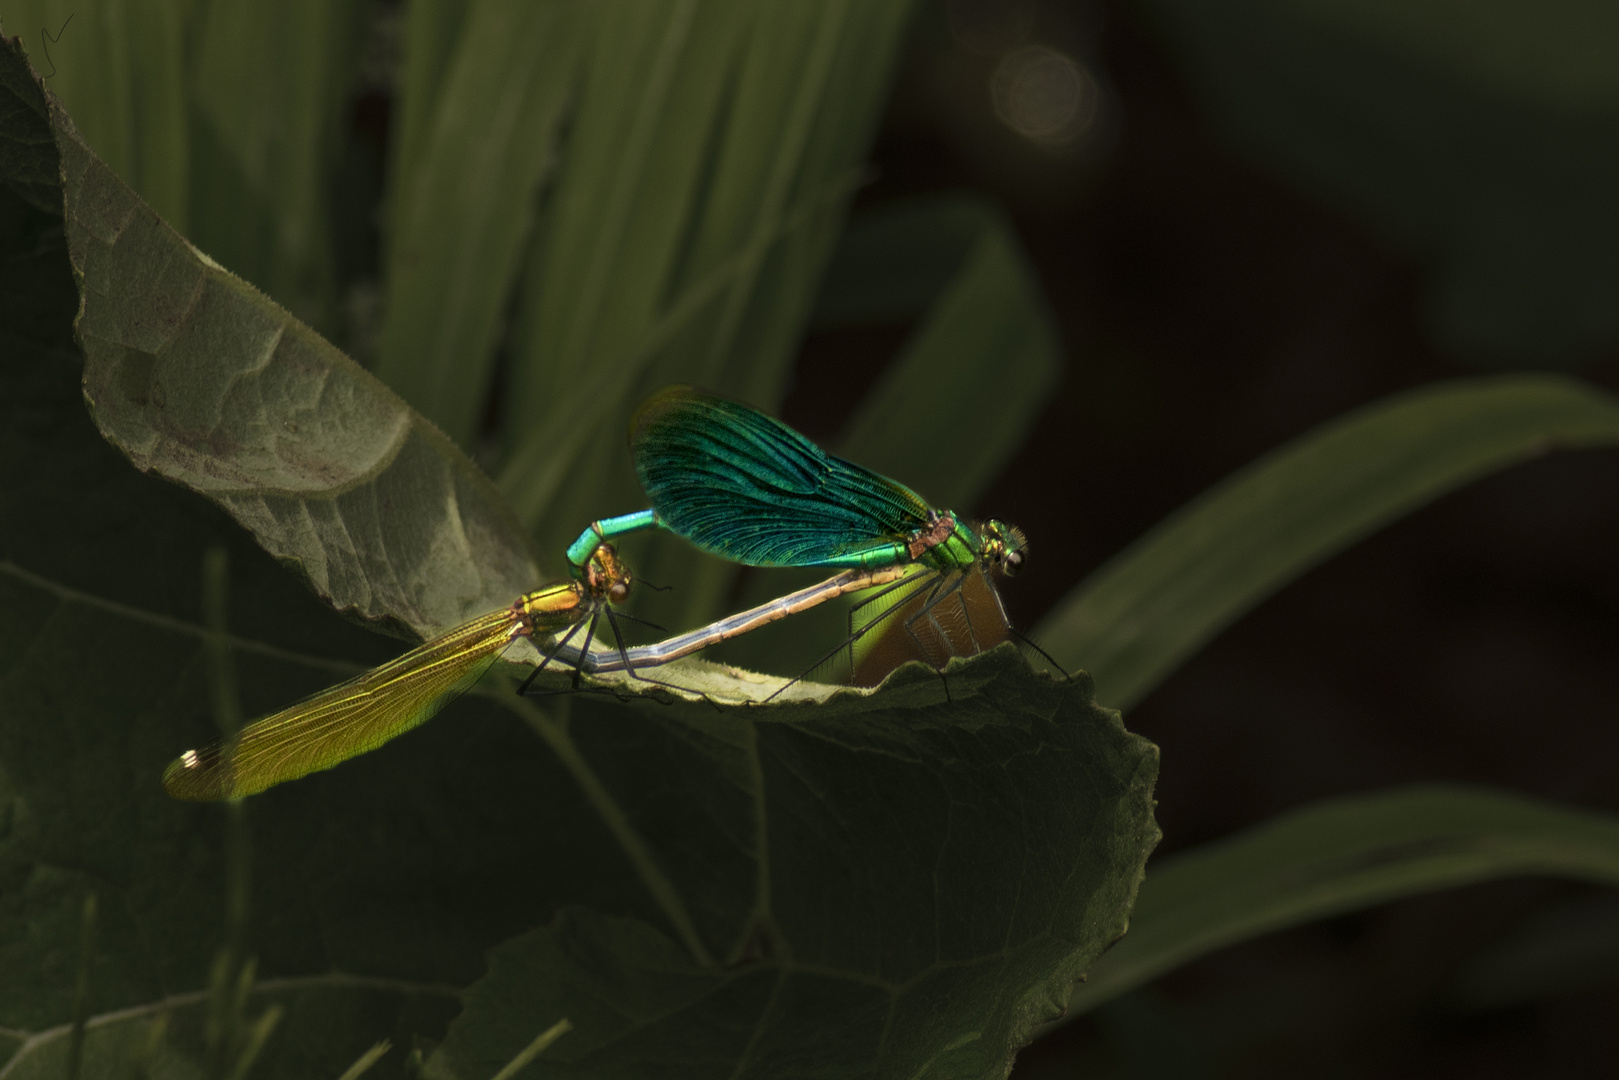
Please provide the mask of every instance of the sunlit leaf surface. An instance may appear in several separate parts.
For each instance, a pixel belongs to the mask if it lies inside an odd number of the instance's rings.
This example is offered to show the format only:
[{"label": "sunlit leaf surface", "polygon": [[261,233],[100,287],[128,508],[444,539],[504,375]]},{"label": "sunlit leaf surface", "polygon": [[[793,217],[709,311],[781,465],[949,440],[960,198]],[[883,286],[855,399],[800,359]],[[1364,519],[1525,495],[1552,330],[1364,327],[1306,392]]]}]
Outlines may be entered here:
[{"label": "sunlit leaf surface", "polygon": [[266,297],[207,258],[166,225],[81,142],[60,109],[52,115],[60,135],[69,252],[83,281],[84,306],[76,328],[85,354],[84,391],[100,429],[139,466],[211,497],[333,605],[369,619],[393,621],[424,637],[505,603],[540,582],[526,536],[477,467],[379,381]]}]

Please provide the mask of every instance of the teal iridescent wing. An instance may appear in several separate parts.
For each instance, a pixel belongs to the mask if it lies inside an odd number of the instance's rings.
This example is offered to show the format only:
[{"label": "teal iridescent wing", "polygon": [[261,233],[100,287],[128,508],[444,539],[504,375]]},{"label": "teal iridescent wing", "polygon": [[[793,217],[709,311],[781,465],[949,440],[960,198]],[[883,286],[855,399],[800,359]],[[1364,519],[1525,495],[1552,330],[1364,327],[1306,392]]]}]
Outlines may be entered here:
[{"label": "teal iridescent wing", "polygon": [[931,510],[917,494],[897,482],[829,454],[791,428],[747,406],[681,386],[664,389],[643,405],[632,422],[631,441],[638,475],[654,509],[669,528],[710,552],[749,565],[848,565],[849,554],[885,541],[901,541],[928,524]]}]

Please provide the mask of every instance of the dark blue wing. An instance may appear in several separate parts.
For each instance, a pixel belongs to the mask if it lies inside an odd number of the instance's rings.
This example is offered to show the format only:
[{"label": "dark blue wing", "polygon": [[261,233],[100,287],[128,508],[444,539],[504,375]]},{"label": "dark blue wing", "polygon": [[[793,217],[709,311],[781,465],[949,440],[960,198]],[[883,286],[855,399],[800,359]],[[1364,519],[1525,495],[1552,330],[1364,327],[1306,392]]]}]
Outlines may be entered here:
[{"label": "dark blue wing", "polygon": [[887,541],[903,541],[928,523],[932,511],[917,494],[897,482],[829,454],[791,428],[747,406],[681,386],[666,388],[644,403],[632,422],[631,442],[638,475],[653,507],[669,528],[715,554],[750,565],[838,565],[853,552]]}]

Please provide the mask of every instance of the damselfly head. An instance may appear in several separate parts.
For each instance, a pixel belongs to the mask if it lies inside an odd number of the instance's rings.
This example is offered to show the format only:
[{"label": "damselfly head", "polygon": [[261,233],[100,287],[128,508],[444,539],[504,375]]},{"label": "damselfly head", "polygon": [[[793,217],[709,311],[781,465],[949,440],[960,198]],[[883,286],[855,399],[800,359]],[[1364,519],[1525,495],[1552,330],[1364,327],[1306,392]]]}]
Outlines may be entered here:
[{"label": "damselfly head", "polygon": [[633,578],[611,544],[603,543],[596,547],[585,567],[586,585],[591,595],[598,597],[604,596],[611,604],[621,604],[629,595]]},{"label": "damselfly head", "polygon": [[1028,544],[1025,536],[1020,529],[995,520],[991,520],[981,525],[980,532],[982,540],[982,559],[984,563],[998,567],[1008,577],[1015,576],[1021,568],[1026,555]]}]

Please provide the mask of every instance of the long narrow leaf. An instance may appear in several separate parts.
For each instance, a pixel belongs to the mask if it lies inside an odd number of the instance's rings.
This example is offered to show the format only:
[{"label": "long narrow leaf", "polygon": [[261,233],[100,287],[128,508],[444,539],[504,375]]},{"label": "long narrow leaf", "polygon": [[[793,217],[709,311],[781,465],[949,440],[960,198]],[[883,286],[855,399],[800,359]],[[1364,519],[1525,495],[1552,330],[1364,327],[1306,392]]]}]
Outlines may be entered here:
[{"label": "long narrow leaf", "polygon": [[1551,449],[1619,445],[1619,402],[1606,393],[1562,377],[1525,375],[1446,382],[1408,392],[1332,422],[1259,459],[1181,509],[1088,578],[1045,621],[1035,635],[1063,664],[1090,670],[1104,699],[1121,708],[1138,701],[1197,649],[1248,610],[1298,576],[1373,530],[1469,481]]},{"label": "long narrow leaf", "polygon": [[37,69],[49,74],[49,87],[64,101],[84,137],[108,165],[178,231],[188,230],[190,150],[188,103],[185,82],[185,44],[189,7],[181,0],[108,0],[89,7],[69,0],[8,0],[2,12],[7,32],[19,36]]},{"label": "long narrow leaf", "polygon": [[[702,382],[723,385],[746,400],[778,400],[787,352],[813,299],[813,280],[796,280],[784,265],[785,286],[767,292],[766,274],[771,260],[789,261],[796,237],[780,235],[795,189],[816,186],[805,160],[809,143],[833,77],[840,48],[853,23],[850,0],[832,0],[812,8],[774,7],[761,19],[739,78],[726,144],[731,151],[720,158],[693,263],[699,270],[735,252],[742,262],[721,298],[699,366]],[[820,236],[821,262],[830,254],[833,237],[829,230]],[[748,147],[770,145],[769,155],[748,152]],[[747,356],[740,365],[731,363],[739,346]]]},{"label": "long narrow leaf", "polygon": [[1228,838],[1154,862],[1140,891],[1128,934],[1100,960],[1070,998],[1069,1017],[1079,1015],[1180,965],[1228,945],[1274,931],[1416,894],[1511,876],[1548,875],[1619,886],[1619,816],[1563,808],[1517,795],[1480,788],[1436,784],[1330,801],[1302,809]]},{"label": "long narrow leaf", "polygon": [[[521,300],[510,395],[512,450],[499,475],[502,489],[549,548],[569,541],[584,521],[641,504],[623,441],[624,422],[643,394],[670,380],[704,383],[770,408],[778,398],[869,140],[875,106],[884,94],[910,4],[905,0],[860,5],[776,6],[709,0],[655,8],[656,18],[612,20],[608,5],[553,195],[544,213]],[[665,543],[639,565],[653,580],[680,581],[681,621],[711,616],[732,570]],[[629,84],[619,74],[627,66],[645,74]]]},{"label": "long narrow leaf", "polygon": [[517,277],[542,182],[555,157],[557,139],[579,60],[582,18],[571,5],[538,5],[522,0],[492,0],[473,8],[431,109],[413,102],[414,112],[428,111],[430,119],[396,172],[385,315],[375,371],[385,382],[462,446],[470,446],[484,408],[507,305]]},{"label": "long narrow leaf", "polygon": [[202,7],[191,75],[193,178],[189,237],[214,258],[270,294],[300,318],[319,327],[329,326],[336,304],[327,185],[337,150],[338,123],[358,62],[366,4],[363,0],[287,0],[281,3],[215,3]]},{"label": "long narrow leaf", "polygon": [[[554,504],[564,486],[592,491],[601,483],[591,448],[612,446],[623,478],[629,476],[620,433],[647,359],[640,347],[659,315],[694,216],[715,126],[725,107],[724,92],[754,17],[751,6],[687,1],[653,8],[610,5],[596,9],[588,73],[558,182],[532,252],[515,339],[511,396],[511,452],[498,480],[520,515],[558,544],[577,516]],[[549,527],[546,512],[569,523]],[[636,80],[622,78],[625,68],[641,72]]]},{"label": "long narrow leaf", "polygon": [[396,200],[401,177],[416,176],[421,158],[429,147],[430,132],[440,108],[442,87],[454,59],[471,6],[471,0],[414,0],[404,10],[403,37],[390,137],[395,149],[390,169],[391,201]]}]

